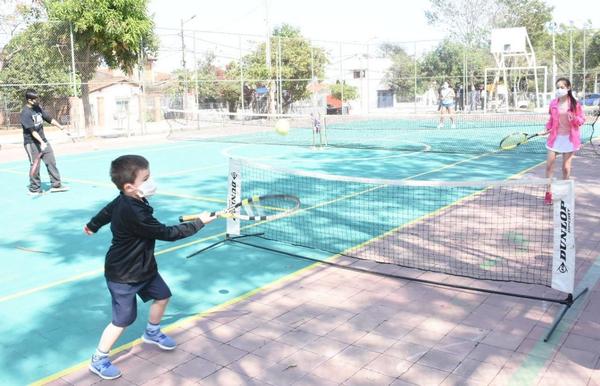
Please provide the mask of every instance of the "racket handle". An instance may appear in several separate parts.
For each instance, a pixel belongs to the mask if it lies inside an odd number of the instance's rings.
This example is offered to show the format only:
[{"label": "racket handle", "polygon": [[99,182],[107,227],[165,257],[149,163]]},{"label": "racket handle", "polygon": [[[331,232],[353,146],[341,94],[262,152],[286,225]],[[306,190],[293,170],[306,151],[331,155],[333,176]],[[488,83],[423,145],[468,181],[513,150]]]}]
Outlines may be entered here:
[{"label": "racket handle", "polygon": [[[179,222],[184,222],[193,221],[199,219],[201,216],[201,214],[194,214],[192,215],[183,215],[179,217]],[[210,215],[210,217],[212,217],[220,213],[218,212],[211,212]]]}]

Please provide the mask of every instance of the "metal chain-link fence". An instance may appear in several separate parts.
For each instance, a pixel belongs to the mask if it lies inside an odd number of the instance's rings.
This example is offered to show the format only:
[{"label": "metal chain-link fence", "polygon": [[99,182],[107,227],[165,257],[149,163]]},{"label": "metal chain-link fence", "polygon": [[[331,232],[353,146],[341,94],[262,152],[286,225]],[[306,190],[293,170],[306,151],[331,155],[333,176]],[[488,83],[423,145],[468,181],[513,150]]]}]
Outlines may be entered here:
[{"label": "metal chain-link fence", "polygon": [[456,111],[466,113],[477,111],[532,111],[543,108],[553,96],[554,78],[564,76],[571,78],[576,95],[591,105],[598,102],[589,94],[598,93],[598,63],[585,63],[595,39],[600,40],[598,31],[588,30],[576,35],[562,36],[554,50],[548,51],[547,47],[532,47],[537,54],[535,65],[514,57],[500,64],[490,52],[490,47],[467,47],[452,41],[428,41],[388,42],[373,40],[365,42],[344,42],[313,40],[303,37],[299,31],[288,27],[276,28],[271,37],[180,29],[154,28],[159,47],[154,54],[140,57],[139,66],[130,74],[107,68],[99,57],[86,51],[84,42],[75,41],[69,24],[62,22],[38,22],[1,32],[0,41],[3,45],[0,66],[0,129],[19,129],[19,117],[25,90],[31,88],[40,93],[42,106],[62,123],[81,135],[101,134],[138,135],[166,130],[163,120],[170,110],[211,110],[223,112],[307,114],[316,110],[323,114],[418,113],[437,112],[441,84],[447,81],[454,90]]}]

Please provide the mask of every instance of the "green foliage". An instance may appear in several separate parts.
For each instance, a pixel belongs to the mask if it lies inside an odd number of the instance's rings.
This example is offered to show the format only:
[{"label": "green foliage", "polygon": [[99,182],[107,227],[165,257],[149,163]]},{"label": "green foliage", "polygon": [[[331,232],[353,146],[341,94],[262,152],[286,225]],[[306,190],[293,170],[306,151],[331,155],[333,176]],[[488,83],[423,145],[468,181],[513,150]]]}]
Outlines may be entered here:
[{"label": "green foliage", "polygon": [[87,82],[93,78],[96,69],[102,62],[111,68],[119,68],[130,75],[136,66],[140,64],[142,58],[156,49],[156,40],[153,33],[153,22],[147,13],[147,0],[46,0],[45,3],[49,19],[62,21],[72,25],[75,44],[75,55],[78,63],[77,70],[82,82],[82,97],[87,133],[91,137],[92,115],[89,99],[89,87]]},{"label": "green foliage", "polygon": [[488,44],[491,30],[495,28],[526,27],[533,45],[545,35],[545,24],[552,19],[552,13],[553,7],[548,5],[542,0],[458,0],[450,2],[443,0],[430,0],[431,6],[425,14],[429,24],[444,27],[449,33],[449,38],[471,47],[478,47]]},{"label": "green foliage", "polygon": [[[284,100],[285,106],[311,96],[307,86],[311,81],[313,76],[320,78],[324,76],[325,66],[328,61],[326,54],[323,49],[311,46],[309,41],[303,37],[298,29],[284,23],[282,26],[275,28],[270,42],[271,48],[271,59],[272,67],[270,73],[265,63],[266,51],[266,44],[262,44],[253,52],[242,58],[244,78],[254,80],[250,82],[250,87],[255,89],[263,85],[274,90],[274,82],[256,80],[275,79],[280,75],[283,80],[282,84],[285,96]],[[278,61],[281,65],[281,72],[277,75],[275,71]]]},{"label": "green foliage", "polygon": [[600,70],[600,32],[596,32],[587,36],[589,46],[586,47],[586,66],[591,69]]},{"label": "green foliage", "polygon": [[238,63],[232,62],[227,66],[225,74],[225,80],[218,83],[217,86],[217,91],[220,98],[227,102],[230,113],[237,111],[237,106],[240,100],[241,91],[240,86],[240,67]]},{"label": "green foliage", "polygon": [[439,0],[429,0],[431,7],[425,12],[425,16],[429,24],[444,28],[449,33],[449,38],[462,44],[473,47],[485,45],[489,39],[489,33],[493,27],[496,18],[500,11],[500,6],[497,0],[457,0],[453,1]]},{"label": "green foliage", "polygon": [[468,49],[462,45],[448,40],[444,40],[432,51],[419,60],[420,76],[439,81],[447,80],[454,84],[463,80],[465,63],[466,61],[468,70],[470,67],[469,76],[479,78],[484,75],[480,72],[486,67],[493,66],[493,58],[483,49]]},{"label": "green foliage", "polygon": [[218,69],[214,63],[216,57],[214,52],[207,52],[205,56],[199,62],[195,71],[196,81],[197,79],[196,87],[199,103],[209,102],[215,102],[219,97],[219,89],[217,79],[217,73]]},{"label": "green foliage", "polygon": [[412,101],[415,95],[423,93],[432,86],[434,81],[439,85],[444,81],[449,81],[452,85],[464,82],[465,68],[466,63],[468,80],[477,84],[483,80],[483,68],[494,66],[493,57],[483,48],[476,48],[468,49],[462,44],[448,40],[444,40],[436,47],[422,57],[418,58],[416,64],[417,87],[415,91],[415,61],[413,57],[408,55],[400,46],[389,44],[379,50],[391,59],[391,65],[383,78],[390,88],[394,90],[399,101]]},{"label": "green foliage", "polygon": [[146,54],[156,49],[156,42],[153,32],[153,22],[147,14],[147,0],[46,0],[49,19],[54,20],[59,20],[72,23],[76,46],[76,54],[78,61],[87,64],[77,69],[81,72],[83,82],[91,79],[97,66],[102,62],[112,68],[119,68],[130,74],[139,60],[141,54]]},{"label": "green foliage", "polygon": [[414,76],[415,74],[415,65],[416,65],[414,57],[408,55],[402,47],[389,43],[385,43],[380,48],[380,50],[384,55],[392,60],[391,66],[384,76],[384,81],[389,85],[390,89],[394,90],[397,97],[401,99],[414,98],[415,88]]},{"label": "green foliage", "polygon": [[552,20],[552,15],[553,7],[548,5],[542,0],[498,0],[502,10],[501,14],[498,21],[494,26],[495,28],[526,27],[531,43],[535,46],[544,39],[545,35],[547,35],[546,24]]},{"label": "green foliage", "polygon": [[51,41],[47,36],[52,36],[56,27],[46,23],[39,22],[31,25],[12,39],[4,48],[3,53],[4,61],[3,66],[0,70],[0,84],[7,84],[22,85],[24,86],[2,87],[4,96],[13,105],[21,105],[24,100],[24,91],[29,85],[38,84],[45,84],[37,89],[43,102],[62,96],[70,96],[72,92],[70,73],[70,51],[66,42]]},{"label": "green foliage", "polygon": [[[331,85],[331,94],[335,99],[346,101],[353,100],[357,99],[358,95],[358,91],[357,87],[345,84],[336,83],[336,84]],[[342,96],[342,89],[343,91],[343,99]]]}]

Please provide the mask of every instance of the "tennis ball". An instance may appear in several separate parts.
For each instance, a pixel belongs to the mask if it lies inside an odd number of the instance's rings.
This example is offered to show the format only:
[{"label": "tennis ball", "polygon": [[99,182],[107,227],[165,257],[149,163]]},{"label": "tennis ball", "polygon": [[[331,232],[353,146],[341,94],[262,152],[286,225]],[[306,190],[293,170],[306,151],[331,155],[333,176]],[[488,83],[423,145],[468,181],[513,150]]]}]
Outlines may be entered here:
[{"label": "tennis ball", "polygon": [[289,132],[289,124],[288,120],[284,119],[280,119],[276,122],[275,126],[275,130],[278,134],[283,135],[287,135]]}]

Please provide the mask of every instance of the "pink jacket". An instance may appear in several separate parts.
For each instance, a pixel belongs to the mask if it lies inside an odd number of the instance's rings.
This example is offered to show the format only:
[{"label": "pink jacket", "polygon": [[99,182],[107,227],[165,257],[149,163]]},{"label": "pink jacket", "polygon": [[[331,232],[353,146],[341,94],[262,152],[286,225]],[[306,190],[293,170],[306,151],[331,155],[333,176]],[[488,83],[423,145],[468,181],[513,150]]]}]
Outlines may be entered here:
[{"label": "pink jacket", "polygon": [[[575,149],[579,149],[581,143],[579,127],[585,123],[585,117],[580,104],[577,102],[575,112],[569,121],[571,128],[569,139]],[[550,116],[545,128],[550,132],[547,141],[549,147],[553,146],[558,134],[559,119],[558,104],[558,98],[551,101],[549,107],[549,112]],[[569,110],[570,108],[570,98],[569,100]]]}]

